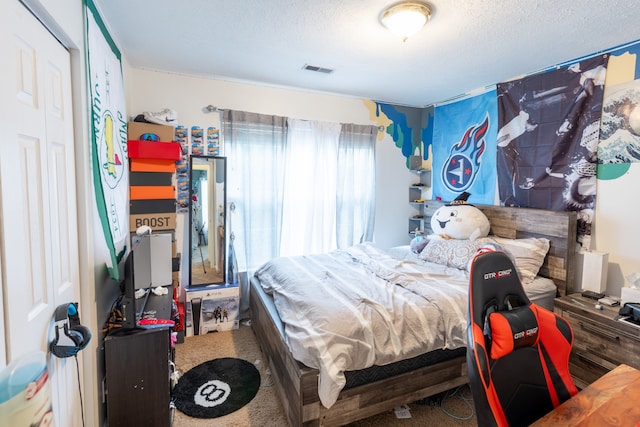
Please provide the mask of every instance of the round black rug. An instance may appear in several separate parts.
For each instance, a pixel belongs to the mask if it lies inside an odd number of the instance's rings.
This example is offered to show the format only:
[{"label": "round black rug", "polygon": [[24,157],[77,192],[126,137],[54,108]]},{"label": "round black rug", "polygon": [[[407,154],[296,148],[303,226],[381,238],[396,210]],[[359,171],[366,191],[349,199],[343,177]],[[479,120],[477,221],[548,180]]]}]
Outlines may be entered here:
[{"label": "round black rug", "polygon": [[197,418],[214,418],[226,415],[240,409],[254,398],[258,391],[260,384],[260,373],[253,364],[244,360],[235,358],[220,358],[211,361],[205,362],[193,368],[180,377],[172,392],[175,405],[180,411],[189,416]]}]

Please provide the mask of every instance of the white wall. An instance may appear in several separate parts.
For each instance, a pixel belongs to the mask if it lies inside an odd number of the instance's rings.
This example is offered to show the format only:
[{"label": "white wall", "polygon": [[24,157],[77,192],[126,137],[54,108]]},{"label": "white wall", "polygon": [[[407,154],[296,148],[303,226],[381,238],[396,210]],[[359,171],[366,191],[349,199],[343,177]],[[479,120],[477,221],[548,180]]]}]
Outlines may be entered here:
[{"label": "white wall", "polygon": [[[205,113],[205,106],[211,105],[224,109],[234,109],[313,120],[367,124],[376,124],[361,99],[218,80],[194,77],[137,69],[128,69],[127,74],[128,113],[133,116],[144,111],[156,111],[168,107],[177,111],[180,123],[206,127],[219,120],[218,114]],[[640,270],[640,221],[635,219],[640,208],[640,198],[633,196],[635,186],[640,185],[640,164],[632,164],[628,173],[619,179],[608,181],[598,180],[596,211],[594,222],[592,249],[609,253],[608,284],[608,294],[620,296],[620,288],[625,285],[625,277]],[[412,212],[408,205],[408,185],[416,178],[406,169],[404,157],[387,134],[377,145],[377,171],[376,175],[377,197],[375,241],[384,248],[407,243],[407,218]],[[580,289],[580,272],[578,272],[576,289]]]},{"label": "white wall", "polygon": [[628,172],[618,179],[610,180],[598,180],[597,185],[596,211],[594,217],[594,238],[592,244],[593,250],[609,253],[607,294],[619,296],[621,287],[630,285],[624,279],[633,272],[640,272],[640,199],[638,191],[640,184],[640,163],[632,163]]},{"label": "white wall", "polygon": [[[377,125],[362,99],[219,80],[137,69],[127,67],[125,75],[125,84],[127,95],[127,113],[131,118],[146,111],[158,111],[169,107],[178,113],[178,122],[185,126],[197,125],[205,128],[212,125],[220,128],[220,117],[218,113],[207,113],[206,106],[212,105],[221,109],[238,110],[310,120],[333,122]],[[374,241],[385,248],[408,243],[407,220],[410,213],[408,202],[408,185],[414,178],[404,165],[405,159],[389,135],[385,134],[376,147],[377,172],[376,177],[377,190],[376,223]]]}]

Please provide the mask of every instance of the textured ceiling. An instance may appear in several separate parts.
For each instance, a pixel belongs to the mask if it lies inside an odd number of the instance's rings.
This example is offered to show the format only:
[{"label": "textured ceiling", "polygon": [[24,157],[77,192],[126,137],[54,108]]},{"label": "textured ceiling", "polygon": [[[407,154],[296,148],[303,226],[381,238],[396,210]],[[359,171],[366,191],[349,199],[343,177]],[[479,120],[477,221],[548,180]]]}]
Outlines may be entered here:
[{"label": "textured ceiling", "polygon": [[[421,32],[403,43],[380,25],[378,18],[381,12],[392,0],[95,0],[113,36],[126,59],[132,67],[340,94],[390,103],[420,107],[443,101],[461,94],[603,50],[640,39],[640,7],[630,0],[428,0],[433,9],[431,20]],[[304,64],[333,69],[333,73],[327,74],[303,70]]]}]

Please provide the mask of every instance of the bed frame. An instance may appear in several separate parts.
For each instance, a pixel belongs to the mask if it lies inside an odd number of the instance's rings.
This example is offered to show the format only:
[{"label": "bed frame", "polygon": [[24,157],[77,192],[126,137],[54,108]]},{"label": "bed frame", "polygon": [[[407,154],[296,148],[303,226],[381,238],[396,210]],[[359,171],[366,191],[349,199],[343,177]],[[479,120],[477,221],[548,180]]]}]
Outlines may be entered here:
[{"label": "bed frame", "polygon": [[[265,296],[253,289],[260,284],[252,283],[250,293],[251,324],[258,343],[271,371],[273,380],[289,422],[290,426],[341,426],[456,387],[468,383],[466,360],[465,356],[459,357],[371,383],[343,390],[335,404],[329,410],[320,403],[317,391],[318,371],[305,366],[294,359],[283,339],[284,332],[280,323],[273,319],[278,317],[275,309],[264,300]],[[507,238],[544,237],[551,241],[550,250],[539,274],[553,279],[558,288],[558,296],[572,293],[575,274],[575,263],[577,223],[576,213],[478,205],[490,221],[492,234]],[[428,201],[425,207],[426,216],[425,223],[429,225],[431,216],[444,203]]]}]

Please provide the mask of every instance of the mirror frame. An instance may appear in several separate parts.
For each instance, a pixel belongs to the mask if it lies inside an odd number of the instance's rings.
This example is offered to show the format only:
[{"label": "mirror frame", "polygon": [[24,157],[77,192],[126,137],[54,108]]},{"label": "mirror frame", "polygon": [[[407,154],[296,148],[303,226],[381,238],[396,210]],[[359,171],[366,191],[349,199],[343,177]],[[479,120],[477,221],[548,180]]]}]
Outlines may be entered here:
[{"label": "mirror frame", "polygon": [[[201,287],[211,285],[222,285],[226,284],[227,276],[227,229],[227,194],[226,183],[227,179],[226,162],[226,157],[220,156],[190,155],[189,160],[189,208],[188,223],[185,228],[188,227],[189,239],[188,257],[189,261],[188,265],[189,269],[189,287]],[[222,274],[222,281],[207,281],[200,283],[194,283],[193,278],[193,250],[194,239],[199,239],[198,235],[194,235],[194,195],[193,188],[194,166],[198,169],[204,169],[197,166],[207,164],[212,161],[215,162],[216,168],[221,167],[223,168],[222,174],[224,183],[222,201],[223,229],[221,234],[217,229],[217,225],[214,234],[218,238],[217,242],[222,242],[221,250],[222,260],[222,264],[219,268]],[[217,212],[216,203],[209,202],[208,212]],[[215,175],[211,181],[216,182]],[[213,171],[217,176],[218,170]],[[214,194],[210,189],[209,193]],[[208,188],[216,188],[211,186]],[[211,218],[211,213],[208,217]]]}]

